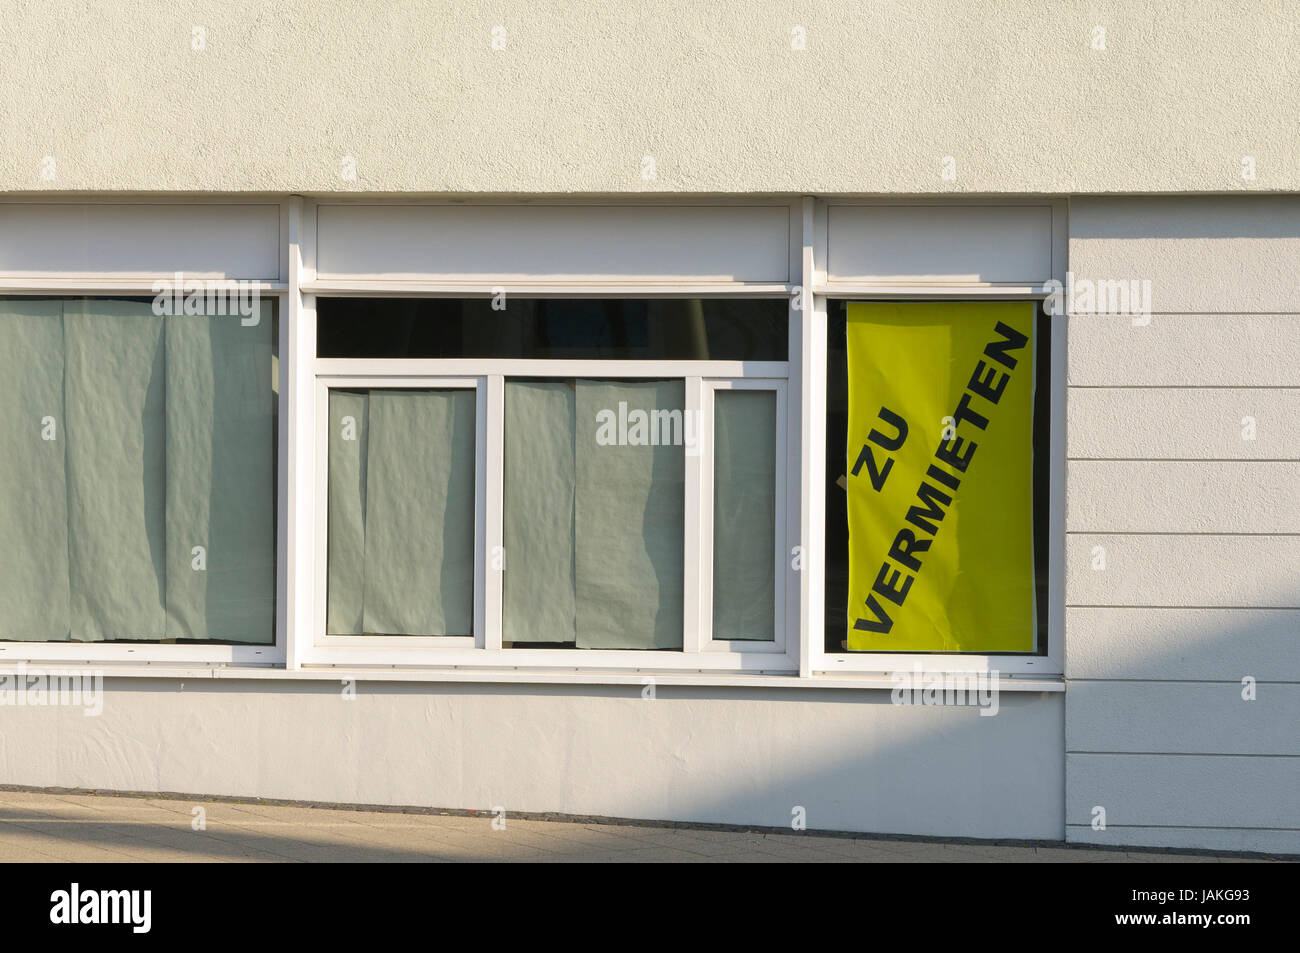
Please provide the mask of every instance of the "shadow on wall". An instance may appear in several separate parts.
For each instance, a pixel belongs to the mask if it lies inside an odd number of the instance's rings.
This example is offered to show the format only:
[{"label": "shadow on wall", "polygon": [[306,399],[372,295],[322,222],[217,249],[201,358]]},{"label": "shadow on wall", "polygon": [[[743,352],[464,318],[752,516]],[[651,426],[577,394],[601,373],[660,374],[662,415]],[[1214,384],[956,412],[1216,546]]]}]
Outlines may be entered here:
[{"label": "shadow on wall", "polygon": [[25,709],[13,726],[23,743],[4,746],[4,783],[130,791],[161,791],[355,804],[402,805],[582,815],[788,827],[797,817],[810,829],[1002,838],[1062,839],[1064,827],[1063,707],[1059,694],[1002,693],[997,716],[980,716],[978,708],[893,705],[889,691],[657,687],[654,698],[643,697],[643,686],[557,686],[361,683],[354,701],[343,701],[337,682],[111,679],[102,718]]},{"label": "shadow on wall", "polygon": [[[642,686],[530,686],[432,683],[375,683],[357,685],[356,700],[344,701],[337,682],[110,679],[103,716],[86,719],[78,709],[9,708],[1,753],[4,783],[789,827],[800,809],[808,830],[1059,840],[1066,828],[1066,707],[1089,704],[1098,688],[1132,681],[1071,683],[1067,695],[1002,692],[997,716],[982,716],[977,708],[892,705],[891,692],[799,688],[790,690],[659,686],[647,699]],[[1124,745],[1160,743],[1172,751],[1229,754],[1266,750],[1251,725],[1276,738],[1288,728],[1268,719],[1271,682],[1261,682],[1259,702],[1240,701],[1239,672],[1208,684],[1187,674],[1222,671],[1225,658],[1286,679],[1294,674],[1266,666],[1274,647],[1293,637],[1300,609],[1254,613],[1235,628],[1204,622],[1207,613],[1172,610],[1168,625],[1134,631],[1129,659],[1115,660],[1119,677],[1132,679],[1140,666],[1188,680],[1140,687],[1182,693],[1193,701],[1173,713],[1169,702],[1126,720],[1099,720],[1098,712],[1071,707],[1072,733],[1087,721],[1128,731],[1127,739],[1104,734],[1088,750],[1124,751]],[[1243,784],[1243,761],[1263,763],[1269,770],[1296,773],[1294,733],[1287,739],[1293,757],[1211,759],[1213,770],[1181,777],[1178,791],[1162,780],[1163,764],[1184,767],[1201,759],[1120,754],[1108,756],[1119,772],[1073,772],[1071,824],[1088,824],[1091,804],[1105,804],[1119,844],[1126,826],[1300,828],[1296,788]],[[1198,707],[1196,693],[1223,691],[1224,702],[1253,708]],[[1241,732],[1224,731],[1224,721],[1250,712]]]},{"label": "shadow on wall", "polygon": [[[1300,734],[1295,728],[1300,695],[1300,653],[1295,634],[1300,627],[1300,608],[1220,609],[1073,607],[1069,612],[1066,670],[1067,823],[1071,839],[1097,843],[1171,844],[1149,832],[1153,828],[1180,830],[1189,843],[1231,849],[1295,851],[1300,838]],[[1300,604],[1300,592],[1258,601]],[[1104,807],[1106,831],[1092,828],[1096,807]],[[1236,830],[1250,839],[1234,846],[1222,841]],[[1253,680],[1254,701],[1247,698],[1246,676]],[[1211,844],[1206,829],[1220,832]]]}]

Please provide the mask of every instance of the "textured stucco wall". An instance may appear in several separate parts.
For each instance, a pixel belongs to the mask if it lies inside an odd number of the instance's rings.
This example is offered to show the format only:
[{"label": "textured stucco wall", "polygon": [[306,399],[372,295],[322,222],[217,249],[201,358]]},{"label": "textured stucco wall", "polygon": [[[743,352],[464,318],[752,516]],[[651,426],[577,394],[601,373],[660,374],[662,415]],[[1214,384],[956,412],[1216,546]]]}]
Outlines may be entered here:
[{"label": "textured stucco wall", "polygon": [[[0,12],[0,192],[55,190],[386,192],[819,192],[823,193],[1271,191],[1300,189],[1300,10],[1292,0],[1119,0],[1088,2],[910,0],[774,2],[675,0],[426,3],[415,0],[212,0],[179,6],[131,0],[94,4],[72,0],[2,0]],[[943,157],[955,159],[956,181],[941,179]],[[791,50],[793,27],[805,29],[806,50]],[[1255,159],[1256,179],[1242,179],[1242,156]],[[490,48],[495,26],[506,29],[504,51]],[[344,156],[355,159],[356,180],[341,177]],[[654,157],[655,179],[642,178],[643,157]],[[204,28],[205,50],[191,48],[195,26]],[[1092,48],[1095,27],[1105,29],[1105,50]]]}]

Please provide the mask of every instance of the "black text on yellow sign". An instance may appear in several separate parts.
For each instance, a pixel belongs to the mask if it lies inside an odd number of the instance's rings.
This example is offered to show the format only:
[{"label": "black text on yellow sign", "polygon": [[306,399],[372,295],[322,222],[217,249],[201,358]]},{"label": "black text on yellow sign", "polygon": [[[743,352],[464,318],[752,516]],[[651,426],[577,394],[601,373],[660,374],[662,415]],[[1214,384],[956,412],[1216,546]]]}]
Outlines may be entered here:
[{"label": "black text on yellow sign", "polygon": [[1028,302],[862,303],[848,304],[847,341],[849,411],[846,460],[849,534],[849,593],[847,647],[854,651],[1006,652],[1033,650],[1035,642],[1033,507],[1034,304]]}]

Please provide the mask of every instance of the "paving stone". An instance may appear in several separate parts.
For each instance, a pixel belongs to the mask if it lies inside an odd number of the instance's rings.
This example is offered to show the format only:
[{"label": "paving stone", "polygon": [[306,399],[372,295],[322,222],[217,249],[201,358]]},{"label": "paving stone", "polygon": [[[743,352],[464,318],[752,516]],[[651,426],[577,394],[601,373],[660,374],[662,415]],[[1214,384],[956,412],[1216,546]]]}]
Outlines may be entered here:
[{"label": "paving stone", "polygon": [[[505,830],[493,830],[491,813],[463,814],[352,810],[329,807],[56,793],[0,792],[0,862],[119,861],[456,863],[460,862],[625,863],[656,862],[705,863],[751,862],[916,863],[1171,863],[1240,861],[1244,858],[1151,851],[1100,850],[1075,846],[990,843],[880,837],[849,837],[667,825],[597,823],[586,819],[506,818]],[[192,830],[194,806],[204,807],[206,830]]]}]

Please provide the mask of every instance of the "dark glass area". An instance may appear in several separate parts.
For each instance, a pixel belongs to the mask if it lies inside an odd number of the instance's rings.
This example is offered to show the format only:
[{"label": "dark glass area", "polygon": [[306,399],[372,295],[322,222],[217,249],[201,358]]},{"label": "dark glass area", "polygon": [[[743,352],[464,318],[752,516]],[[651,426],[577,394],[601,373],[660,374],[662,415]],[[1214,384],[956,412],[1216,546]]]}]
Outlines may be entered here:
[{"label": "dark glass area", "polygon": [[537,299],[507,297],[503,311],[492,309],[492,298],[322,298],[317,301],[317,353],[320,358],[427,358],[784,361],[788,359],[788,303],[786,299]]},{"label": "dark glass area", "polygon": [[[848,554],[847,495],[840,481],[845,478],[848,404],[846,333],[847,301],[828,301],[827,330],[827,386],[825,518],[825,600],[824,604],[825,652],[844,654],[848,623],[849,560]],[[1036,320],[1036,381],[1033,410],[1033,506],[1035,582],[1038,642],[1036,654],[1043,655],[1048,651],[1048,534],[1050,511],[1050,430],[1051,318],[1041,305]],[[1023,653],[980,653],[989,655]]]},{"label": "dark glass area", "polygon": [[827,392],[825,497],[825,601],[824,606],[825,652],[846,652],[848,595],[849,583],[847,501],[846,491],[839,481],[845,478],[847,446],[847,398],[846,301],[830,301],[827,308]]}]

